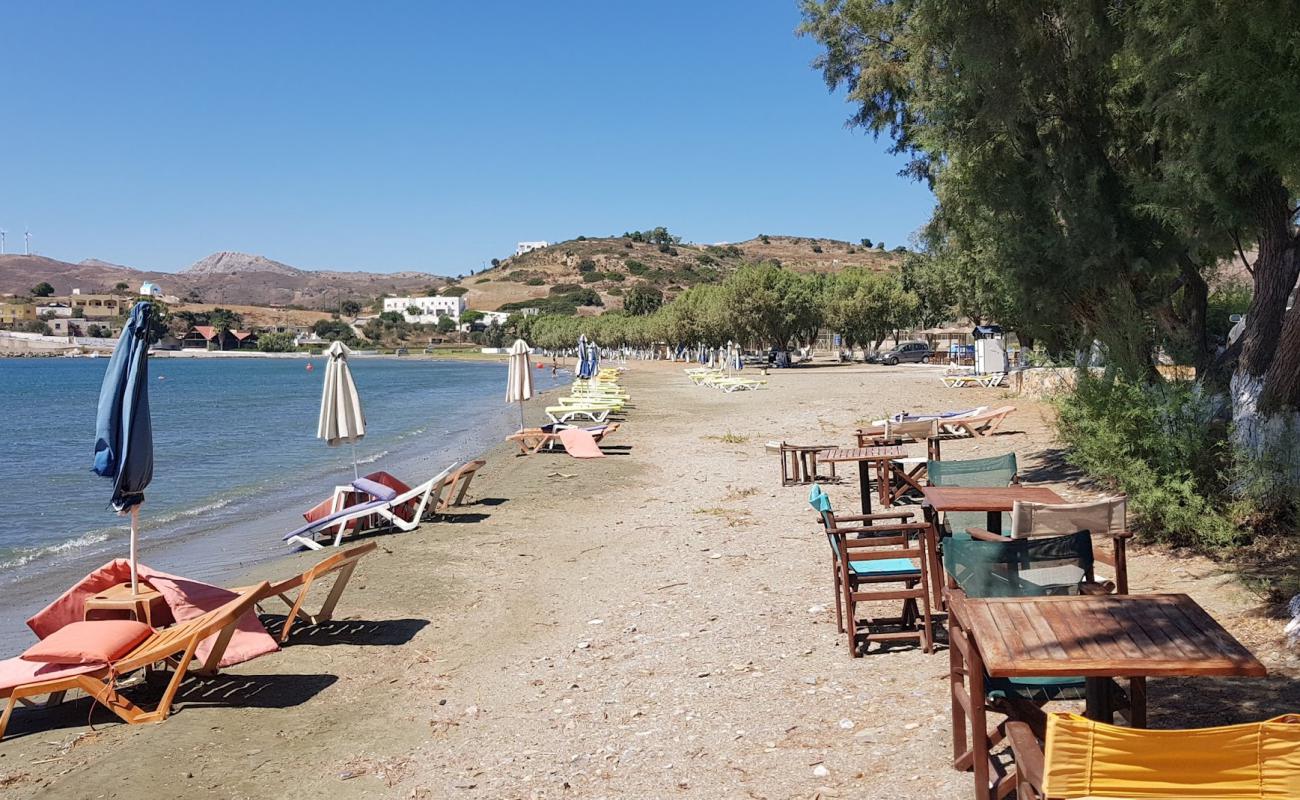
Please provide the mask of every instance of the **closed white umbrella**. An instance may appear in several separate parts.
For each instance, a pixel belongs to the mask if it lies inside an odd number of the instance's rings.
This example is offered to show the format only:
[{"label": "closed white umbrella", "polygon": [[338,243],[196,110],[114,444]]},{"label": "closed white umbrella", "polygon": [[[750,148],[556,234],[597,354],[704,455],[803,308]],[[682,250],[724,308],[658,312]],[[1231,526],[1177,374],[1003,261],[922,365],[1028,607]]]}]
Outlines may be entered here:
[{"label": "closed white umbrella", "polygon": [[349,348],[335,340],[325,352],[328,359],[325,373],[318,427],[317,438],[324,440],[328,446],[334,447],[346,442],[352,445],[354,468],[354,477],[358,477],[355,443],[364,437],[366,424],[361,402],[347,362]]},{"label": "closed white umbrella", "polygon": [[521,431],[524,427],[524,402],[533,396],[533,384],[529,361],[530,351],[529,345],[523,339],[517,339],[509,350],[508,369],[508,378],[506,398],[507,402],[518,402],[521,416]]}]

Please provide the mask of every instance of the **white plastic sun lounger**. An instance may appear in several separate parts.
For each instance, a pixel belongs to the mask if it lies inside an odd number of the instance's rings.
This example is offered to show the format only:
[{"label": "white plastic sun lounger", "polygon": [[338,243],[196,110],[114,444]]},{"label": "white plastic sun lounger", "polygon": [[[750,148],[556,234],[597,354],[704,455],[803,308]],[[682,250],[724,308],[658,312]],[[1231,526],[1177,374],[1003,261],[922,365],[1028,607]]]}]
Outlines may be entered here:
[{"label": "white plastic sun lounger", "polygon": [[[324,518],[308,523],[283,537],[284,541],[316,550],[324,549],[317,537],[328,536],[331,528],[335,528],[332,545],[338,547],[348,532],[348,523],[371,516],[379,516],[391,527],[404,531],[414,530],[424,520],[426,512],[437,508],[449,477],[458,464],[454,463],[426,482],[386,499],[378,498],[338,509]],[[354,485],[335,488],[334,504],[339,507],[348,493],[359,491]],[[419,501],[407,517],[402,512],[402,508],[413,501]]]},{"label": "white plastic sun lounger", "polygon": [[545,412],[553,424],[562,425],[580,417],[587,419],[594,423],[603,423],[607,421],[611,408],[607,406],[594,407],[590,406],[560,406],[546,407]]}]

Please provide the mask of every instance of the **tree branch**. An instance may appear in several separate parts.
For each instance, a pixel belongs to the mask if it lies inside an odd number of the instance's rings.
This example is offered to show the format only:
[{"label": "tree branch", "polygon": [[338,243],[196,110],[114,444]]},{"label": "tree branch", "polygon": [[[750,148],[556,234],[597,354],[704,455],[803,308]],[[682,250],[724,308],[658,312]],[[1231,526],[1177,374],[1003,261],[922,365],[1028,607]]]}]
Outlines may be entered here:
[{"label": "tree branch", "polygon": [[1244,253],[1244,249],[1241,243],[1239,232],[1235,227],[1230,233],[1241,261],[1248,274],[1253,277],[1254,273],[1253,265],[1248,262]]}]

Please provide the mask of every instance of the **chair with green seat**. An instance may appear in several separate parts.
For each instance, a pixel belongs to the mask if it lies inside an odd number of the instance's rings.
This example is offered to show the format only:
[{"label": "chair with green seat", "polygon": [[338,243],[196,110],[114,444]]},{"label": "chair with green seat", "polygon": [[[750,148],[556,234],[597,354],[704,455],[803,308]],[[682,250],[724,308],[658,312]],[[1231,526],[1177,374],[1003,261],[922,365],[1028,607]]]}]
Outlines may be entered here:
[{"label": "chair with green seat", "polygon": [[[950,679],[953,704],[954,767],[965,771],[1005,738],[1006,719],[990,731],[984,721],[987,710],[1007,716],[1008,720],[1041,717],[1041,707],[1051,701],[1085,700],[1086,684],[1084,677],[1048,678],[992,678],[972,659],[977,651],[961,612],[963,597],[1026,597],[1050,595],[1106,594],[1114,590],[1113,584],[1098,584],[1093,575],[1094,558],[1091,534],[1087,531],[1046,538],[1007,538],[976,529],[972,536],[955,536],[944,542],[943,563],[949,594]],[[1144,718],[1144,702],[1138,697],[1133,703],[1113,681],[1110,688],[1120,706],[1127,706],[1129,719]],[[971,747],[967,746],[966,715],[970,716]]]},{"label": "chair with green seat", "polygon": [[[910,513],[892,513],[838,516],[833,512],[829,498],[818,484],[813,485],[808,502],[818,513],[832,553],[831,559],[838,631],[848,634],[850,654],[859,658],[871,643],[916,639],[927,654],[932,650],[932,619],[929,601],[931,585],[923,538],[930,527],[927,523],[915,521]],[[903,605],[898,617],[869,617],[859,621],[857,614],[858,603],[902,599]],[[894,584],[894,588],[878,591],[865,589],[884,584]]]},{"label": "chair with green seat", "polygon": [[[929,460],[926,470],[929,484],[933,486],[947,486],[1004,488],[1019,482],[1016,456],[1014,452],[998,456],[965,460]],[[987,528],[987,515],[981,512],[946,512],[944,521],[948,534],[963,534],[967,528]],[[1010,535],[1010,519],[1003,521],[1003,534]]]}]

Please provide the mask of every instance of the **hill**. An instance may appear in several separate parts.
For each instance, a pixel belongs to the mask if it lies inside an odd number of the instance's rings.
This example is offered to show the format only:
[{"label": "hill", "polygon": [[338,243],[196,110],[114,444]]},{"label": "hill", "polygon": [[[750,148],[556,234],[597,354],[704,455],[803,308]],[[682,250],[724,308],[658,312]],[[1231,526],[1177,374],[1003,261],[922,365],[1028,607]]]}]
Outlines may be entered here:
[{"label": "hill", "polygon": [[304,270],[260,256],[220,251],[177,273],[138,270],[93,259],[74,264],[40,256],[0,255],[0,293],[24,294],[41,281],[50,283],[59,295],[69,294],[75,287],[84,293],[107,292],[120,282],[126,282],[133,291],[144,281],[154,281],[168,294],[199,299],[204,303],[255,306],[292,305],[315,309],[334,309],[342,299],[354,299],[364,303],[381,294],[423,292],[447,283],[444,277],[419,272],[379,273]]},{"label": "hill", "polygon": [[882,272],[900,266],[902,254],[836,240],[772,235],[735,243],[712,245],[641,241],[636,237],[583,238],[553,244],[543,249],[503,259],[499,265],[461,280],[470,308],[489,310],[509,304],[548,297],[553,286],[578,284],[599,292],[607,308],[621,308],[621,295],[634,285],[649,284],[671,296],[692,285],[719,280],[745,263],[775,259],[788,268],[806,272],[833,272],[855,265]]}]

